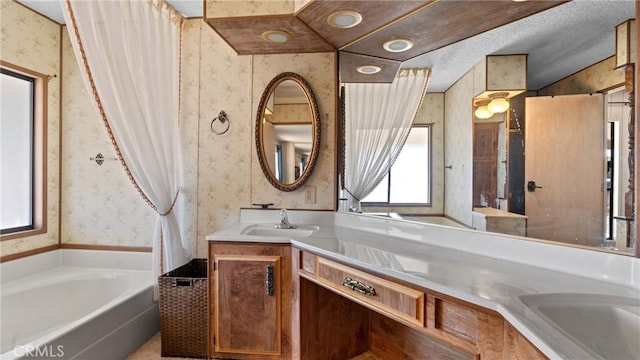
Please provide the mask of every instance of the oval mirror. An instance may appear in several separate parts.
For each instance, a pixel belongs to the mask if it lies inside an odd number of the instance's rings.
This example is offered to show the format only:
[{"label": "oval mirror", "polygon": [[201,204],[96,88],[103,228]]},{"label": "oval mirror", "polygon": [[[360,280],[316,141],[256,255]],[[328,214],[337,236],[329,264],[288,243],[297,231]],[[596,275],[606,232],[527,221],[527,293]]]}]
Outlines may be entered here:
[{"label": "oval mirror", "polygon": [[304,184],[311,174],[317,159],[320,143],[320,124],[318,108],[315,97],[309,84],[297,73],[285,72],[278,75],[268,84],[262,95],[257,113],[256,124],[256,148],[260,165],[266,177],[273,186],[282,191],[291,191],[295,190]]}]

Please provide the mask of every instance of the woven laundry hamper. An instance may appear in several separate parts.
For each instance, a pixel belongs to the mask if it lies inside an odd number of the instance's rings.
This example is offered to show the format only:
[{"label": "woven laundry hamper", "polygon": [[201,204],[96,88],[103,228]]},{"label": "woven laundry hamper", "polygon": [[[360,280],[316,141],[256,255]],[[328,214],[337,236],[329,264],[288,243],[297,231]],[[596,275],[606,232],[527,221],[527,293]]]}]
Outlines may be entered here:
[{"label": "woven laundry hamper", "polygon": [[159,277],[159,303],[161,334],[161,356],[166,357],[183,357],[206,358],[207,354],[207,259],[193,259],[188,263]]}]

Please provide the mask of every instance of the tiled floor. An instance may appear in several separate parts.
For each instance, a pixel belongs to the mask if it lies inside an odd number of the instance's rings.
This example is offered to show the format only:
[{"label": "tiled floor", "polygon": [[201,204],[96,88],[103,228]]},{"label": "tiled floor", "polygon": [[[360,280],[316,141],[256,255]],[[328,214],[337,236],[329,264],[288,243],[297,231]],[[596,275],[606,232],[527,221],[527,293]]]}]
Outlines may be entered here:
[{"label": "tiled floor", "polygon": [[144,360],[167,359],[173,359],[177,360],[188,359],[190,358],[168,357],[161,357],[161,340],[159,332],[139,348],[132,353],[127,357],[127,360]]},{"label": "tiled floor", "polygon": [[[185,360],[189,358],[169,357],[161,358],[161,344],[160,333],[157,333],[148,341],[135,351],[128,356],[126,360],[147,360],[164,359]],[[367,352],[349,360],[380,360],[382,359],[370,352]]]}]

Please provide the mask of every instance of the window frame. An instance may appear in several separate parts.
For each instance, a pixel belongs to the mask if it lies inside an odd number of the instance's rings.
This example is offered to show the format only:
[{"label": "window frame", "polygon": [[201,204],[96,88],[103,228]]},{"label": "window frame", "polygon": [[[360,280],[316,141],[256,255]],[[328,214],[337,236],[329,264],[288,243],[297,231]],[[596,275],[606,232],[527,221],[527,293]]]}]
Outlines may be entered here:
[{"label": "window frame", "polygon": [[430,123],[426,124],[413,124],[410,128],[428,128],[428,157],[427,161],[428,173],[429,198],[427,203],[394,203],[389,201],[391,196],[391,171],[392,166],[387,173],[388,179],[389,179],[387,187],[387,202],[368,202],[362,201],[362,206],[375,207],[432,207],[432,198],[433,194],[432,183],[433,176],[432,169],[432,156],[433,158],[432,150],[433,128],[433,124]]},{"label": "window frame", "polygon": [[33,96],[32,115],[33,119],[32,138],[32,161],[31,165],[32,177],[32,225],[10,229],[10,232],[3,232],[6,230],[1,228],[0,241],[2,241],[42,234],[47,232],[47,196],[46,192],[47,186],[47,102],[47,86],[49,78],[48,76],[17,65],[12,64],[5,61],[0,61],[0,67],[4,70],[22,77],[33,79]]}]

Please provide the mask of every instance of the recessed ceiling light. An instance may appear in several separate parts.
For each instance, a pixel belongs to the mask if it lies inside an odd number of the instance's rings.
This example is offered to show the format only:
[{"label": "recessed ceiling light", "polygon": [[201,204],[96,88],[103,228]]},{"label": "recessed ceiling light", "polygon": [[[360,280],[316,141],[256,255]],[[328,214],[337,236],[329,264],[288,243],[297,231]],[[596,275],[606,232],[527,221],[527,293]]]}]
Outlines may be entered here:
[{"label": "recessed ceiling light", "polygon": [[341,10],[333,13],[328,16],[327,21],[330,26],[338,28],[351,28],[356,26],[361,23],[362,19],[362,15],[357,12],[349,10]]},{"label": "recessed ceiling light", "polygon": [[413,47],[414,43],[411,39],[405,38],[398,38],[396,39],[389,40],[383,44],[383,47],[386,51],[395,53],[407,51]]},{"label": "recessed ceiling light", "polygon": [[358,66],[356,70],[360,73],[368,75],[375,74],[381,71],[381,67],[380,66],[372,65],[365,65],[361,66]]},{"label": "recessed ceiling light", "polygon": [[275,43],[284,43],[288,42],[291,38],[291,34],[287,32],[283,31],[266,31],[262,34],[262,38],[267,41]]}]

